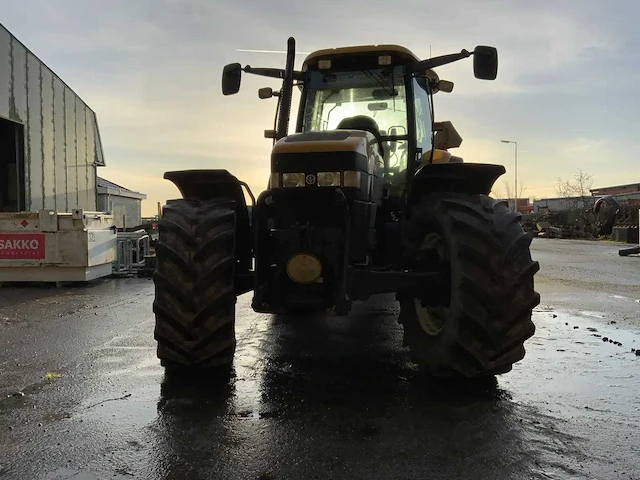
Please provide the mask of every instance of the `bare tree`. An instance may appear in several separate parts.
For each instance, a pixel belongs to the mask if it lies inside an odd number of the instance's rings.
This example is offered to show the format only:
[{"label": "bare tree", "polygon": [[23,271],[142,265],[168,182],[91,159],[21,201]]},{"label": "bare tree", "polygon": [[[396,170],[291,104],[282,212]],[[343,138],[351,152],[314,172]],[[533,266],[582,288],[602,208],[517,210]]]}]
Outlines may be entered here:
[{"label": "bare tree", "polygon": [[564,180],[560,178],[557,179],[555,187],[556,193],[559,197],[580,197],[589,196],[593,183],[593,175],[584,172],[579,168],[572,180]]},{"label": "bare tree", "polygon": [[[510,208],[514,209],[514,189],[512,184],[506,178],[503,181],[502,187],[494,188],[493,192],[495,197],[508,201]],[[524,198],[523,197],[524,192],[529,188],[522,182],[518,182],[518,199]]]},{"label": "bare tree", "polygon": [[558,197],[567,199],[566,202],[568,208],[573,209],[581,208],[585,205],[584,197],[590,197],[590,190],[593,184],[593,175],[586,173],[579,168],[571,180],[565,180],[558,178],[555,185],[555,190]]}]

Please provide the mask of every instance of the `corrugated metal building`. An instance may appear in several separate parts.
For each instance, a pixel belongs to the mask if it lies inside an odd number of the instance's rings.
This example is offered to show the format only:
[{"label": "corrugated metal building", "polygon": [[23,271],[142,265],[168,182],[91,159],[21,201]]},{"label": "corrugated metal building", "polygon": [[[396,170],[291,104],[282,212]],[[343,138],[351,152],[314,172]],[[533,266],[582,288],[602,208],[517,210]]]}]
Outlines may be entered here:
[{"label": "corrugated metal building", "polygon": [[142,200],[148,198],[145,194],[133,191],[100,177],[97,177],[98,207],[100,211],[109,213],[114,216],[114,224],[119,228],[127,228],[141,225],[141,206]]},{"label": "corrugated metal building", "polygon": [[0,24],[0,211],[33,211],[43,208],[66,212],[79,208],[93,211],[97,210],[97,191],[96,187],[97,167],[105,165],[95,113],[51,70]]},{"label": "corrugated metal building", "polygon": [[592,207],[596,199],[593,197],[583,197],[569,197],[547,198],[533,201],[533,211],[537,213],[543,210],[556,211],[560,211],[578,209],[587,209]]}]

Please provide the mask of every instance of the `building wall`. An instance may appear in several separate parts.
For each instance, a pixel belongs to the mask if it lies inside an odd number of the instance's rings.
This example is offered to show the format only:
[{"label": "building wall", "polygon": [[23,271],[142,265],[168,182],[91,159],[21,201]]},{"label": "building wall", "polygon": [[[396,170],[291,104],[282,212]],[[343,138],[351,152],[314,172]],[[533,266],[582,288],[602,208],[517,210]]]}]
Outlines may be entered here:
[{"label": "building wall", "polygon": [[614,195],[614,197],[618,202],[622,202],[622,203],[626,202],[635,203],[640,200],[640,193],[630,193],[628,194],[620,194]]},{"label": "building wall", "polygon": [[551,211],[559,211],[573,209],[583,209],[590,208],[596,200],[592,197],[567,197],[565,198],[553,198],[537,200],[534,200],[533,205],[533,211],[538,212],[541,208],[545,208]]},{"label": "building wall", "polygon": [[119,228],[131,227],[138,226],[142,223],[141,218],[141,200],[110,194],[98,194],[98,207],[99,211],[108,212],[114,216],[114,224]]},{"label": "building wall", "polygon": [[592,189],[589,191],[594,195],[622,195],[629,194],[640,193],[640,183],[636,184],[631,184],[616,186]]},{"label": "building wall", "polygon": [[25,160],[25,184],[27,209],[32,211],[44,208],[67,212],[77,208],[88,210],[97,210],[96,169],[104,164],[102,150],[95,113],[58,77],[0,24],[0,116],[24,126]]}]

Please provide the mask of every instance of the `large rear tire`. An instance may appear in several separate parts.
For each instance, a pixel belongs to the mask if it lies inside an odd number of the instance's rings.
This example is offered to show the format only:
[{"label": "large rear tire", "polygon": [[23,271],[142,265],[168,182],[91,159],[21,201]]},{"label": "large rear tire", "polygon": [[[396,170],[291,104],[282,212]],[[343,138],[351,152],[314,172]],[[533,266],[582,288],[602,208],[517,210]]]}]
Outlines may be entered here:
[{"label": "large rear tire", "polygon": [[196,371],[205,370],[220,372],[230,367],[235,351],[235,305],[236,299],[234,285],[235,202],[225,199],[205,201],[180,199],[168,202],[163,211],[163,216],[159,223],[159,237],[156,249],[156,270],[153,276],[155,287],[155,297],[153,308],[156,318],[154,337],[157,342],[157,355],[168,372],[176,370]]},{"label": "large rear tire", "polygon": [[534,276],[540,265],[531,259],[530,250],[531,236],[525,233],[520,223],[520,215],[510,210],[507,204],[482,195],[442,194],[427,194],[413,207],[403,240],[407,253],[418,269],[425,254],[438,258],[450,281],[450,297],[444,306],[424,306],[420,299],[408,294],[398,294],[401,308],[400,320],[404,328],[404,343],[409,346],[412,359],[434,376],[475,378],[509,372],[514,364],[525,357],[524,342],[534,334],[535,328],[531,318],[533,309],[540,303],[540,295],[534,291]]}]

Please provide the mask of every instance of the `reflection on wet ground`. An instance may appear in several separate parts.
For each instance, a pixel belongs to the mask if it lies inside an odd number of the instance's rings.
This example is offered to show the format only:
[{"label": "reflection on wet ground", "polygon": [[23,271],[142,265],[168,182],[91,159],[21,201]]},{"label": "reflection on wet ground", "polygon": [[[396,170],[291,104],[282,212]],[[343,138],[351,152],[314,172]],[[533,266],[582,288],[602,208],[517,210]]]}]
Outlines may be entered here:
[{"label": "reflection on wet ground", "polygon": [[513,400],[521,404],[526,404],[555,419],[556,427],[575,436],[577,445],[589,456],[583,462],[583,472],[597,478],[640,478],[638,455],[640,440],[640,358],[635,351],[640,347],[640,332],[629,330],[605,319],[606,314],[598,312],[558,312],[541,310],[535,315],[538,328],[536,336],[531,339],[526,362],[516,365],[513,374],[500,379],[500,385],[512,392]]},{"label": "reflection on wet ground", "polygon": [[[374,315],[363,312],[347,319],[314,316],[305,319],[276,317],[259,327],[266,336],[257,342],[254,329],[248,342],[239,342],[236,376],[224,389],[167,384],[158,407],[163,428],[160,442],[175,460],[165,472],[176,478],[198,472],[202,474],[215,468],[220,478],[399,478],[477,478],[477,466],[485,464],[483,478],[504,478],[505,474],[528,471],[531,462],[522,452],[527,449],[522,441],[523,417],[515,411],[505,392],[498,389],[495,379],[464,386],[445,382],[431,383],[416,377],[399,346],[400,332],[386,308]],[[195,440],[216,439],[212,443]]]},{"label": "reflection on wet ground", "polygon": [[[358,306],[349,318],[316,315],[292,317],[254,314],[249,307],[250,297],[239,298],[237,326],[238,347],[231,379],[218,386],[208,379],[167,379],[156,361],[152,333],[151,298],[115,307],[121,315],[144,320],[87,352],[61,371],[61,376],[24,395],[0,401],[0,469],[9,478],[129,478],[304,479],[356,478],[379,479],[480,478],[635,478],[633,451],[640,442],[638,396],[640,359],[630,349],[640,342],[639,334],[586,317],[542,310],[536,311],[537,334],[528,344],[528,357],[505,376],[471,384],[430,381],[420,376],[408,361],[394,303],[385,297],[366,307]],[[602,341],[604,335],[623,345]]]}]

